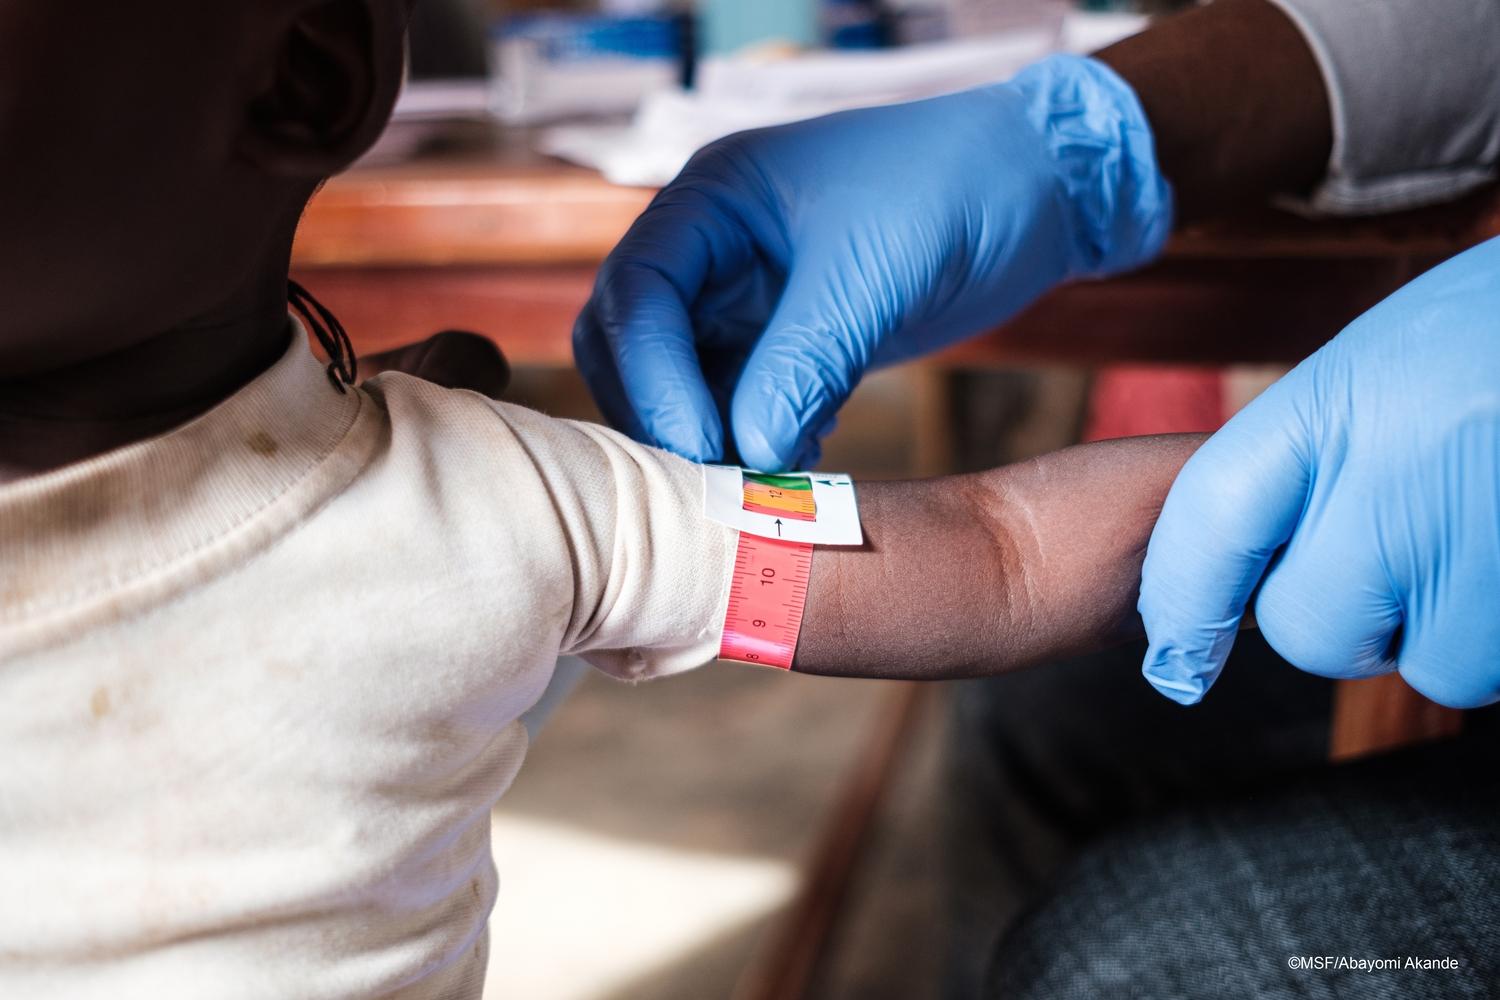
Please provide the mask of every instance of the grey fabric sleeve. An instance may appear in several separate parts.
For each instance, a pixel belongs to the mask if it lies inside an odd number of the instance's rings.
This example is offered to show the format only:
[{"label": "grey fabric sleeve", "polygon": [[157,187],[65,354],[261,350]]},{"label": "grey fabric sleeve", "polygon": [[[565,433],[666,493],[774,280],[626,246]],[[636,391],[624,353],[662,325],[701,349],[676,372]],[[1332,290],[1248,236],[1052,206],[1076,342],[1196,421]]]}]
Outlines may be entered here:
[{"label": "grey fabric sleeve", "polygon": [[1333,145],[1327,177],[1302,208],[1324,214],[1373,214],[1451,199],[1496,177],[1500,157],[1500,0],[1269,0],[1289,16],[1308,40],[1328,87],[1333,117]]}]

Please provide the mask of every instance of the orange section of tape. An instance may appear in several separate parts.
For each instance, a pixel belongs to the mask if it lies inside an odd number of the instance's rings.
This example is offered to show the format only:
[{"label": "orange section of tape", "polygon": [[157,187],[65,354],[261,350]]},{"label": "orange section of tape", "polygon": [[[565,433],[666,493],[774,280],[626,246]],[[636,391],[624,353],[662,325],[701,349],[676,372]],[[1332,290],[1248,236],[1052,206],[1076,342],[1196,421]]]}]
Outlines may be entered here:
[{"label": "orange section of tape", "polygon": [[791,669],[804,612],[813,551],[812,544],[778,541],[740,532],[719,658],[784,669]]},{"label": "orange section of tape", "polygon": [[811,481],[807,475],[782,475],[748,472],[743,472],[743,510],[810,522],[816,520],[817,512]]}]

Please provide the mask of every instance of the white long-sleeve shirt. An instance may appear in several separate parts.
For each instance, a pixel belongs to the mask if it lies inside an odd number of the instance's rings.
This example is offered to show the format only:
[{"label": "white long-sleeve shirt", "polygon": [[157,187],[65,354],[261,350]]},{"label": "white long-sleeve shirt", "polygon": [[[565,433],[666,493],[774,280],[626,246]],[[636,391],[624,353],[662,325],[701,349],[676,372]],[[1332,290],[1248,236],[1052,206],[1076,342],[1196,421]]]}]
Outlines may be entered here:
[{"label": "white long-sleeve shirt", "polygon": [[1331,104],[1333,141],[1327,176],[1309,201],[1312,209],[1333,214],[1380,213],[1453,198],[1500,175],[1500,0],[1271,0],[1291,18],[1307,41],[1321,69]]},{"label": "white long-sleeve shirt", "polygon": [[541,694],[559,653],[581,653],[610,674],[636,680],[688,669],[715,656],[726,602],[735,533],[702,518],[700,474],[691,465],[608,432],[390,374],[341,396],[298,338],[281,362],[222,405],[176,432],[0,489],[0,997],[450,998],[480,995],[497,878],[489,847],[489,811],[513,779],[527,748],[519,717]]}]

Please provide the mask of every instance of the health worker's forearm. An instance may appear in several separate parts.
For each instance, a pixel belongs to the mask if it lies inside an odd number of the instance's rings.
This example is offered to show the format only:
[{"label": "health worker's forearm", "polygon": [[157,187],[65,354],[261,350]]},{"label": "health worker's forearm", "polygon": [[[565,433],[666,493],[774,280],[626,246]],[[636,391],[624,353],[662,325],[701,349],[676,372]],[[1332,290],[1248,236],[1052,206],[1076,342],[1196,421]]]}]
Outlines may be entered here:
[{"label": "health worker's forearm", "polygon": [[1112,645],[1143,634],[1135,609],[1142,559],[1161,505],[1178,470],[1204,439],[1204,435],[1171,435],[1083,445],[985,473],[916,481],[862,483],[858,495],[867,544],[858,549],[817,548],[813,559],[808,599],[794,669],[809,673],[894,679],[941,679],[989,675]]},{"label": "health worker's forearm", "polygon": [[1332,141],[1332,120],[1326,86],[1306,39],[1283,12],[1265,0],[1221,0],[1160,21],[1147,30],[1094,54],[1131,83],[1150,121],[1161,169],[1174,188],[1178,224],[1261,202],[1273,195],[1306,193],[1325,175]]}]

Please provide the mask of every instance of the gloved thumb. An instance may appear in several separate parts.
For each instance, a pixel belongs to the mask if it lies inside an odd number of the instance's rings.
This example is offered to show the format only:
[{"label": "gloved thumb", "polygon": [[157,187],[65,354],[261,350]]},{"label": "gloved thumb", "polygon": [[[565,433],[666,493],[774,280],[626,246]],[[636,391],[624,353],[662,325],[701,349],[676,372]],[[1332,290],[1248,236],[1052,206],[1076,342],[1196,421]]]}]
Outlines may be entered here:
[{"label": "gloved thumb", "polygon": [[742,370],[731,404],[730,418],[739,455],[746,466],[767,471],[785,470],[819,453],[818,436],[832,426],[837,413],[867,369],[881,327],[871,308],[851,307],[847,288],[839,287],[834,266],[793,268],[777,308]]},{"label": "gloved thumb", "polygon": [[1300,520],[1310,483],[1311,455],[1294,408],[1294,385],[1307,376],[1305,366],[1284,378],[1233,418],[1187,462],[1170,491],[1150,541],[1143,568],[1139,609],[1150,641],[1142,673],[1164,695],[1185,705],[1198,702],[1223,668],[1251,596],[1278,550],[1285,544]]}]

